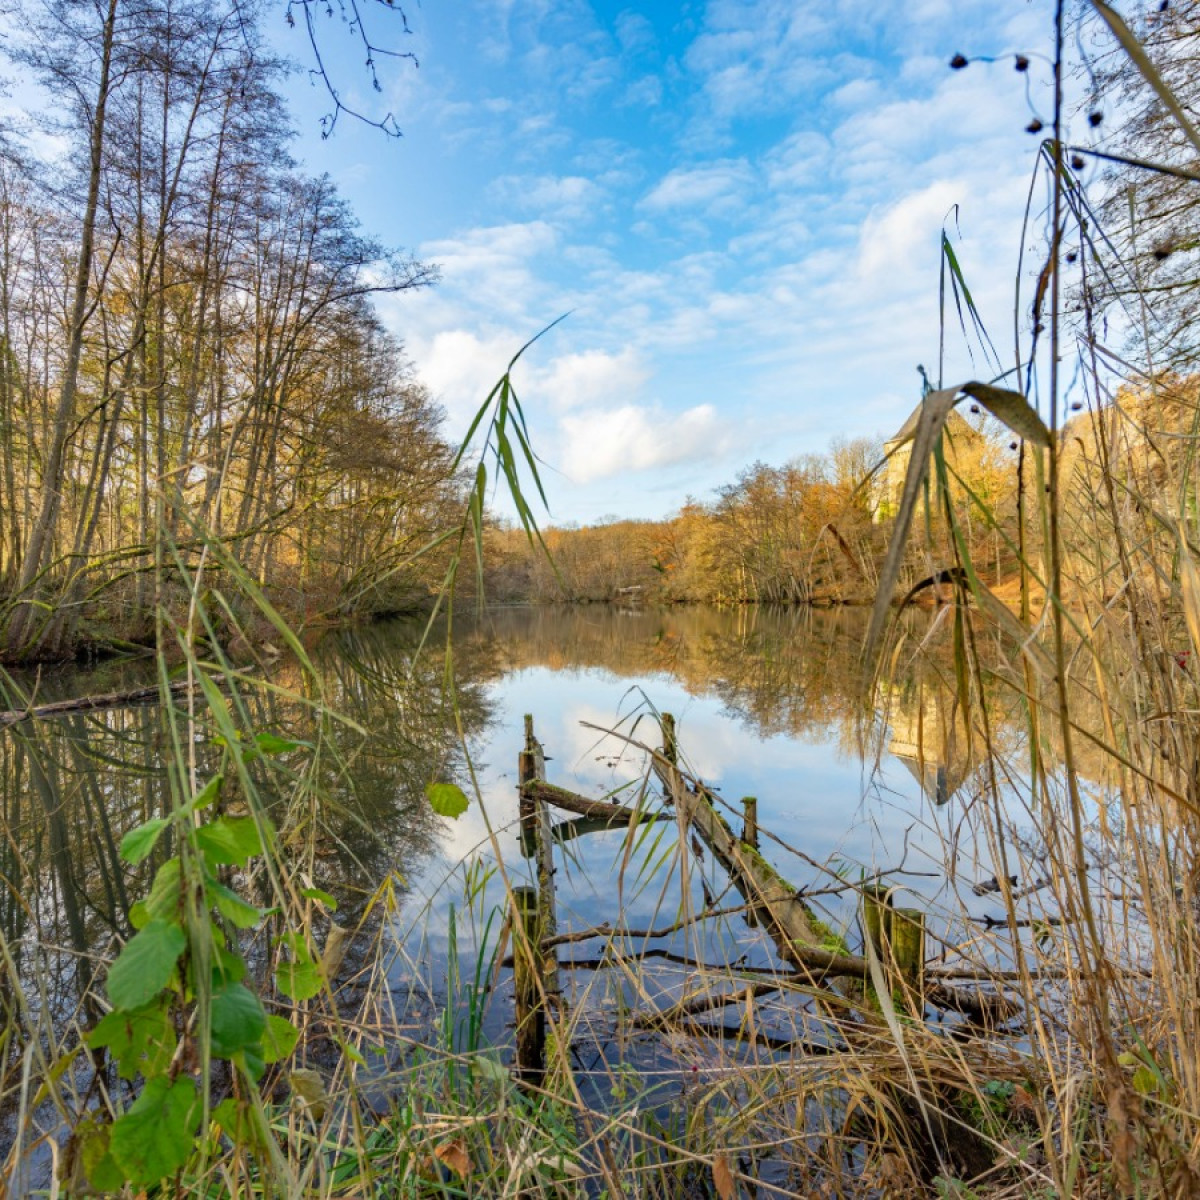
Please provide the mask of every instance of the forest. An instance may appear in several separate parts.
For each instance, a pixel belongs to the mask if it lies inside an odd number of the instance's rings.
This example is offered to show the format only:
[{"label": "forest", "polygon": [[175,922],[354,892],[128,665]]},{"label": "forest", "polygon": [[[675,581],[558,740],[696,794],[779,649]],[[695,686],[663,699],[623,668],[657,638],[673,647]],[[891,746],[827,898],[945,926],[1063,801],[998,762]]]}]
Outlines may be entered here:
[{"label": "forest", "polygon": [[365,237],[329,179],[305,176],[288,157],[289,119],[277,91],[283,67],[260,42],[254,8],[205,2],[176,5],[114,3],[104,8],[49,7],[14,50],[16,67],[53,97],[57,134],[66,144],[67,175],[38,159],[15,129],[0,144],[0,481],[0,646],[10,662],[75,656],[82,648],[154,643],[156,611],[181,611],[188,582],[206,554],[219,572],[226,558],[263,584],[296,621],[408,608],[439,572],[410,560],[454,519],[460,495],[437,409],[371,304],[376,295],[430,285],[434,271]]}]

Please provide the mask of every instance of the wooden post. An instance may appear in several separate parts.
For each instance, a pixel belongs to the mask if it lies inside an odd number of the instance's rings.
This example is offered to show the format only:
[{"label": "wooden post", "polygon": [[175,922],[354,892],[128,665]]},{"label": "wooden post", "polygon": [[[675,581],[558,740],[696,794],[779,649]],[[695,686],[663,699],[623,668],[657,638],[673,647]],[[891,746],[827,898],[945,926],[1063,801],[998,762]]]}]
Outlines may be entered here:
[{"label": "wooden post", "polygon": [[678,746],[675,717],[671,713],[663,712],[661,716],[661,724],[663,743],[663,757],[673,766],[678,766]]},{"label": "wooden post", "polygon": [[[535,856],[537,870],[539,935],[542,940],[557,935],[556,892],[554,879],[553,852],[554,841],[549,809],[545,802],[536,802],[536,811],[538,826]],[[552,949],[542,954],[542,978],[545,995],[551,1004],[557,1004],[560,992],[557,957],[556,951]]]},{"label": "wooden post", "polygon": [[524,714],[525,745],[518,758],[519,802],[521,847],[523,856],[527,858],[534,857],[537,845],[538,827],[537,804],[527,785],[545,778],[545,761],[543,749],[534,734],[533,714]]},{"label": "wooden post", "polygon": [[757,850],[759,846],[759,836],[757,818],[757,798],[752,796],[743,797],[742,803],[744,814],[742,841]]},{"label": "wooden post", "polygon": [[537,805],[527,786],[536,780],[536,760],[532,751],[522,749],[518,758],[520,832],[521,851],[524,857],[531,858],[535,855],[538,829]]},{"label": "wooden post", "polygon": [[545,1074],[545,1047],[546,1035],[542,960],[538,896],[536,888],[521,886],[513,889],[516,918],[513,956],[516,1024],[516,1060],[519,1082],[524,1086],[537,1088],[542,1085]]},{"label": "wooden post", "polygon": [[888,889],[877,883],[863,888],[862,896],[862,921],[864,932],[881,964],[886,969],[890,954],[893,912]]},{"label": "wooden post", "polygon": [[894,909],[891,922],[891,938],[892,958],[896,969],[907,988],[919,999],[924,992],[925,930],[925,914],[923,910],[915,908]]},{"label": "wooden post", "polygon": [[[536,795],[536,785],[545,782],[545,755],[535,736],[532,715],[524,716],[525,745],[519,756],[521,846],[525,857],[534,859],[537,888],[515,888],[519,908],[532,904],[532,914],[521,911],[522,922],[531,940],[535,960],[524,964],[532,970],[532,980],[517,977],[518,1065],[521,1081],[542,1083],[545,1071],[546,1019],[546,1002],[556,1003],[560,992],[556,952],[543,950],[541,942],[557,933],[553,856],[554,841],[549,806]],[[521,1031],[527,1027],[530,1045],[523,1047]],[[514,969],[521,962],[522,954],[514,947]],[[523,988],[534,990],[522,1002]],[[536,1060],[532,1043],[536,1035]]]}]

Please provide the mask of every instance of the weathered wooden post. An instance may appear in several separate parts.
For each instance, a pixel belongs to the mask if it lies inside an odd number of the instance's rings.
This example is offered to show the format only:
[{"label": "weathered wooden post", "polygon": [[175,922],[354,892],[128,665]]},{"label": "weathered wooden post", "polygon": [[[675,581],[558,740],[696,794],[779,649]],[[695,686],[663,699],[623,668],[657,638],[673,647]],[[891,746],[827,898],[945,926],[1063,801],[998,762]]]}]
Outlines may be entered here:
[{"label": "weathered wooden post", "polygon": [[752,796],[743,797],[742,802],[744,814],[742,841],[757,850],[759,846],[759,835],[757,817],[757,798]]},{"label": "weathered wooden post", "polygon": [[[518,1001],[518,1069],[523,1082],[532,1071],[538,1073],[538,1085],[544,1079],[546,1034],[546,1005],[557,1003],[559,988],[557,956],[553,950],[545,951],[542,942],[557,932],[553,855],[553,833],[548,805],[536,798],[531,785],[545,781],[545,758],[543,749],[535,737],[532,714],[524,716],[525,744],[519,758],[521,844],[523,855],[534,860],[537,888],[515,888],[514,893],[520,906],[532,903],[532,916],[520,915],[530,941],[534,961],[525,963],[533,973],[532,980],[515,979]],[[524,1063],[520,1029],[531,1026],[528,1037],[532,1040],[536,1031],[538,1045],[536,1062]],[[527,999],[538,1011],[522,1012],[522,983],[534,989]],[[515,947],[513,968],[516,973],[522,956]],[[533,933],[529,929],[529,921],[533,921]],[[534,1049],[530,1046],[525,1048],[531,1055]]]},{"label": "weathered wooden post", "polygon": [[675,717],[670,713],[663,712],[661,716],[661,724],[663,743],[663,757],[673,766],[678,766],[678,746]]},{"label": "weathered wooden post", "polygon": [[[742,801],[744,818],[741,841],[755,850],[759,850],[759,834],[757,818],[757,797],[747,796]],[[758,926],[758,922],[756,910],[754,904],[748,904],[745,919],[748,927],[754,928]]]},{"label": "weathered wooden post", "polygon": [[530,858],[535,856],[538,831],[537,805],[526,785],[536,780],[535,756],[529,751],[520,751],[518,765],[520,830],[520,844],[523,857]]},{"label": "weathered wooden post", "polygon": [[862,893],[862,909],[861,913],[864,932],[881,964],[885,969],[889,958],[892,929],[893,910],[891,904],[889,889],[879,884],[864,886]]},{"label": "weathered wooden post", "polygon": [[538,893],[534,887],[520,886],[512,889],[516,915],[513,961],[514,977],[516,1029],[516,1061],[519,1081],[524,1087],[541,1088],[545,1074],[546,1013],[543,1001],[544,992]]},{"label": "weathered wooden post", "polygon": [[917,908],[904,908],[893,910],[891,925],[891,942],[892,958],[896,971],[907,989],[911,992],[920,1007],[924,992],[925,930],[925,912]]}]

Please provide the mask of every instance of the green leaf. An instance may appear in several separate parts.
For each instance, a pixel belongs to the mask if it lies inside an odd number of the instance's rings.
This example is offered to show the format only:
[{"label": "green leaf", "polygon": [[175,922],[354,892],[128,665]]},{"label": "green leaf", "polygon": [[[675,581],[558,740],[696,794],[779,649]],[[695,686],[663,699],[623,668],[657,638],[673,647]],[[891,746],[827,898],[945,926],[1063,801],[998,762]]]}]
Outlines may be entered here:
[{"label": "green leaf", "polygon": [[342,1038],[334,1038],[337,1044],[349,1060],[357,1065],[365,1067],[366,1061],[362,1054],[353,1046]]},{"label": "green leaf", "polygon": [[291,740],[269,732],[262,732],[255,735],[255,746],[264,755],[276,755],[302,748],[312,749],[312,743],[304,741]]},{"label": "green leaf", "polygon": [[125,834],[121,841],[119,851],[121,858],[134,865],[141,862],[151,853],[162,831],[170,822],[165,818],[156,818],[147,821]]},{"label": "green leaf", "polygon": [[332,911],[336,911],[338,907],[336,900],[327,892],[321,889],[314,887],[300,888],[300,895],[307,898],[316,900]]},{"label": "green leaf", "polygon": [[186,936],[178,925],[155,917],[127,943],[108,972],[107,987],[109,998],[116,1008],[130,1010],[144,1007],[166,987],[179,957],[186,945]]},{"label": "green leaf", "polygon": [[441,816],[456,819],[469,808],[469,799],[458,785],[447,783],[429,783],[425,789],[426,794],[435,813]]},{"label": "green leaf", "polygon": [[227,865],[245,866],[250,858],[263,853],[262,841],[256,821],[252,816],[236,818],[220,818],[197,829],[196,836],[210,866]]},{"label": "green leaf", "polygon": [[192,799],[186,807],[185,812],[190,813],[196,812],[214,803],[219,796],[223,781],[223,777],[220,773],[211,778],[201,791]]},{"label": "green leaf", "polygon": [[[148,894],[140,904],[149,918],[165,918],[174,917],[178,910],[181,894],[181,862],[179,856],[174,856],[162,864],[156,873],[154,881]],[[131,921],[137,926],[131,910]]]},{"label": "green leaf", "polygon": [[282,994],[298,1001],[310,999],[320,992],[323,981],[321,973],[303,936],[297,932],[282,937],[280,942],[291,951],[292,961],[279,964],[276,970],[276,984]]},{"label": "green leaf", "polygon": [[267,1016],[265,1029],[262,1039],[262,1058],[265,1063],[275,1063],[283,1060],[292,1054],[299,1040],[300,1032],[287,1018],[272,1014]]},{"label": "green leaf", "polygon": [[257,1144],[258,1139],[252,1112],[246,1101],[229,1096],[212,1110],[212,1120],[237,1146],[252,1146]]},{"label": "green leaf", "polygon": [[260,1041],[266,1027],[266,1016],[259,998],[241,983],[227,983],[214,991],[211,1002],[211,1046],[214,1055],[227,1059],[240,1050],[254,1045]]},{"label": "green leaf", "polygon": [[74,1135],[84,1173],[92,1187],[101,1192],[118,1192],[123,1188],[125,1181],[124,1174],[109,1153],[111,1126],[86,1116],[76,1127]]},{"label": "green leaf", "polygon": [[166,1069],[174,1054],[177,1041],[167,1004],[156,1003],[133,1011],[115,1010],[106,1015],[87,1035],[86,1042],[90,1049],[108,1048],[117,1063],[119,1077],[131,1081],[139,1072],[149,1077]]},{"label": "green leaf", "polygon": [[212,980],[215,986],[240,981],[246,974],[247,970],[246,965],[240,954],[219,944],[214,936]]},{"label": "green leaf", "polygon": [[218,911],[238,929],[251,929],[260,922],[264,914],[262,910],[244,900],[231,889],[215,880],[208,880],[207,887]]},{"label": "green leaf", "polygon": [[232,1063],[254,1082],[260,1080],[266,1069],[266,1065],[261,1053],[261,1044],[256,1043],[235,1053],[232,1057]]},{"label": "green leaf", "polygon": [[1132,1085],[1135,1091],[1142,1095],[1150,1095],[1158,1091],[1158,1081],[1154,1071],[1146,1066],[1140,1066],[1133,1072]]},{"label": "green leaf", "polygon": [[173,1174],[185,1164],[193,1148],[194,1136],[201,1114],[201,1107],[192,1078],[183,1074],[172,1081],[161,1075],[148,1080],[142,1092],[122,1117],[114,1123],[110,1138],[110,1152],[130,1183],[148,1185]]}]

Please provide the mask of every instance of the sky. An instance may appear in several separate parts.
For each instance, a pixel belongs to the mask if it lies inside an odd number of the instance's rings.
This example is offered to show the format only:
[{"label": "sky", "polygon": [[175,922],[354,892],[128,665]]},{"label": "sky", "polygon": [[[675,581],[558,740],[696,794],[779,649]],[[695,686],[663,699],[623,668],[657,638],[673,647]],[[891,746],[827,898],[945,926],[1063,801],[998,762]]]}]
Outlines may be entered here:
[{"label": "sky", "polygon": [[[544,470],[552,523],[670,515],[690,497],[705,501],[755,460],[775,465],[826,449],[836,436],[887,435],[898,429],[920,396],[919,362],[937,376],[939,247],[943,227],[953,232],[973,294],[1008,363],[1013,361],[1013,293],[1024,211],[1039,138],[1024,131],[1034,115],[1050,121],[1050,0],[721,0],[627,4],[573,0],[426,0],[405,8],[410,34],[379,4],[366,8],[375,41],[413,52],[419,63],[380,60],[381,94],[372,93],[360,50],[337,15],[317,19],[322,51],[346,102],[379,116],[392,111],[404,135],[394,140],[344,117],[327,140],[317,124],[328,98],[302,71],[288,86],[299,133],[296,152],[310,171],[331,173],[369,233],[440,268],[436,288],[382,301],[383,319],[404,341],[420,378],[446,410],[448,436],[458,438],[516,350],[558,317],[567,318],[527,351],[514,378]],[[951,335],[944,370],[946,384],[985,372]],[[288,31],[280,9],[271,36],[299,62],[311,62],[302,30]],[[956,72],[947,65],[955,53],[997,57]],[[1027,75],[1013,70],[1015,51],[1034,60]]]}]

